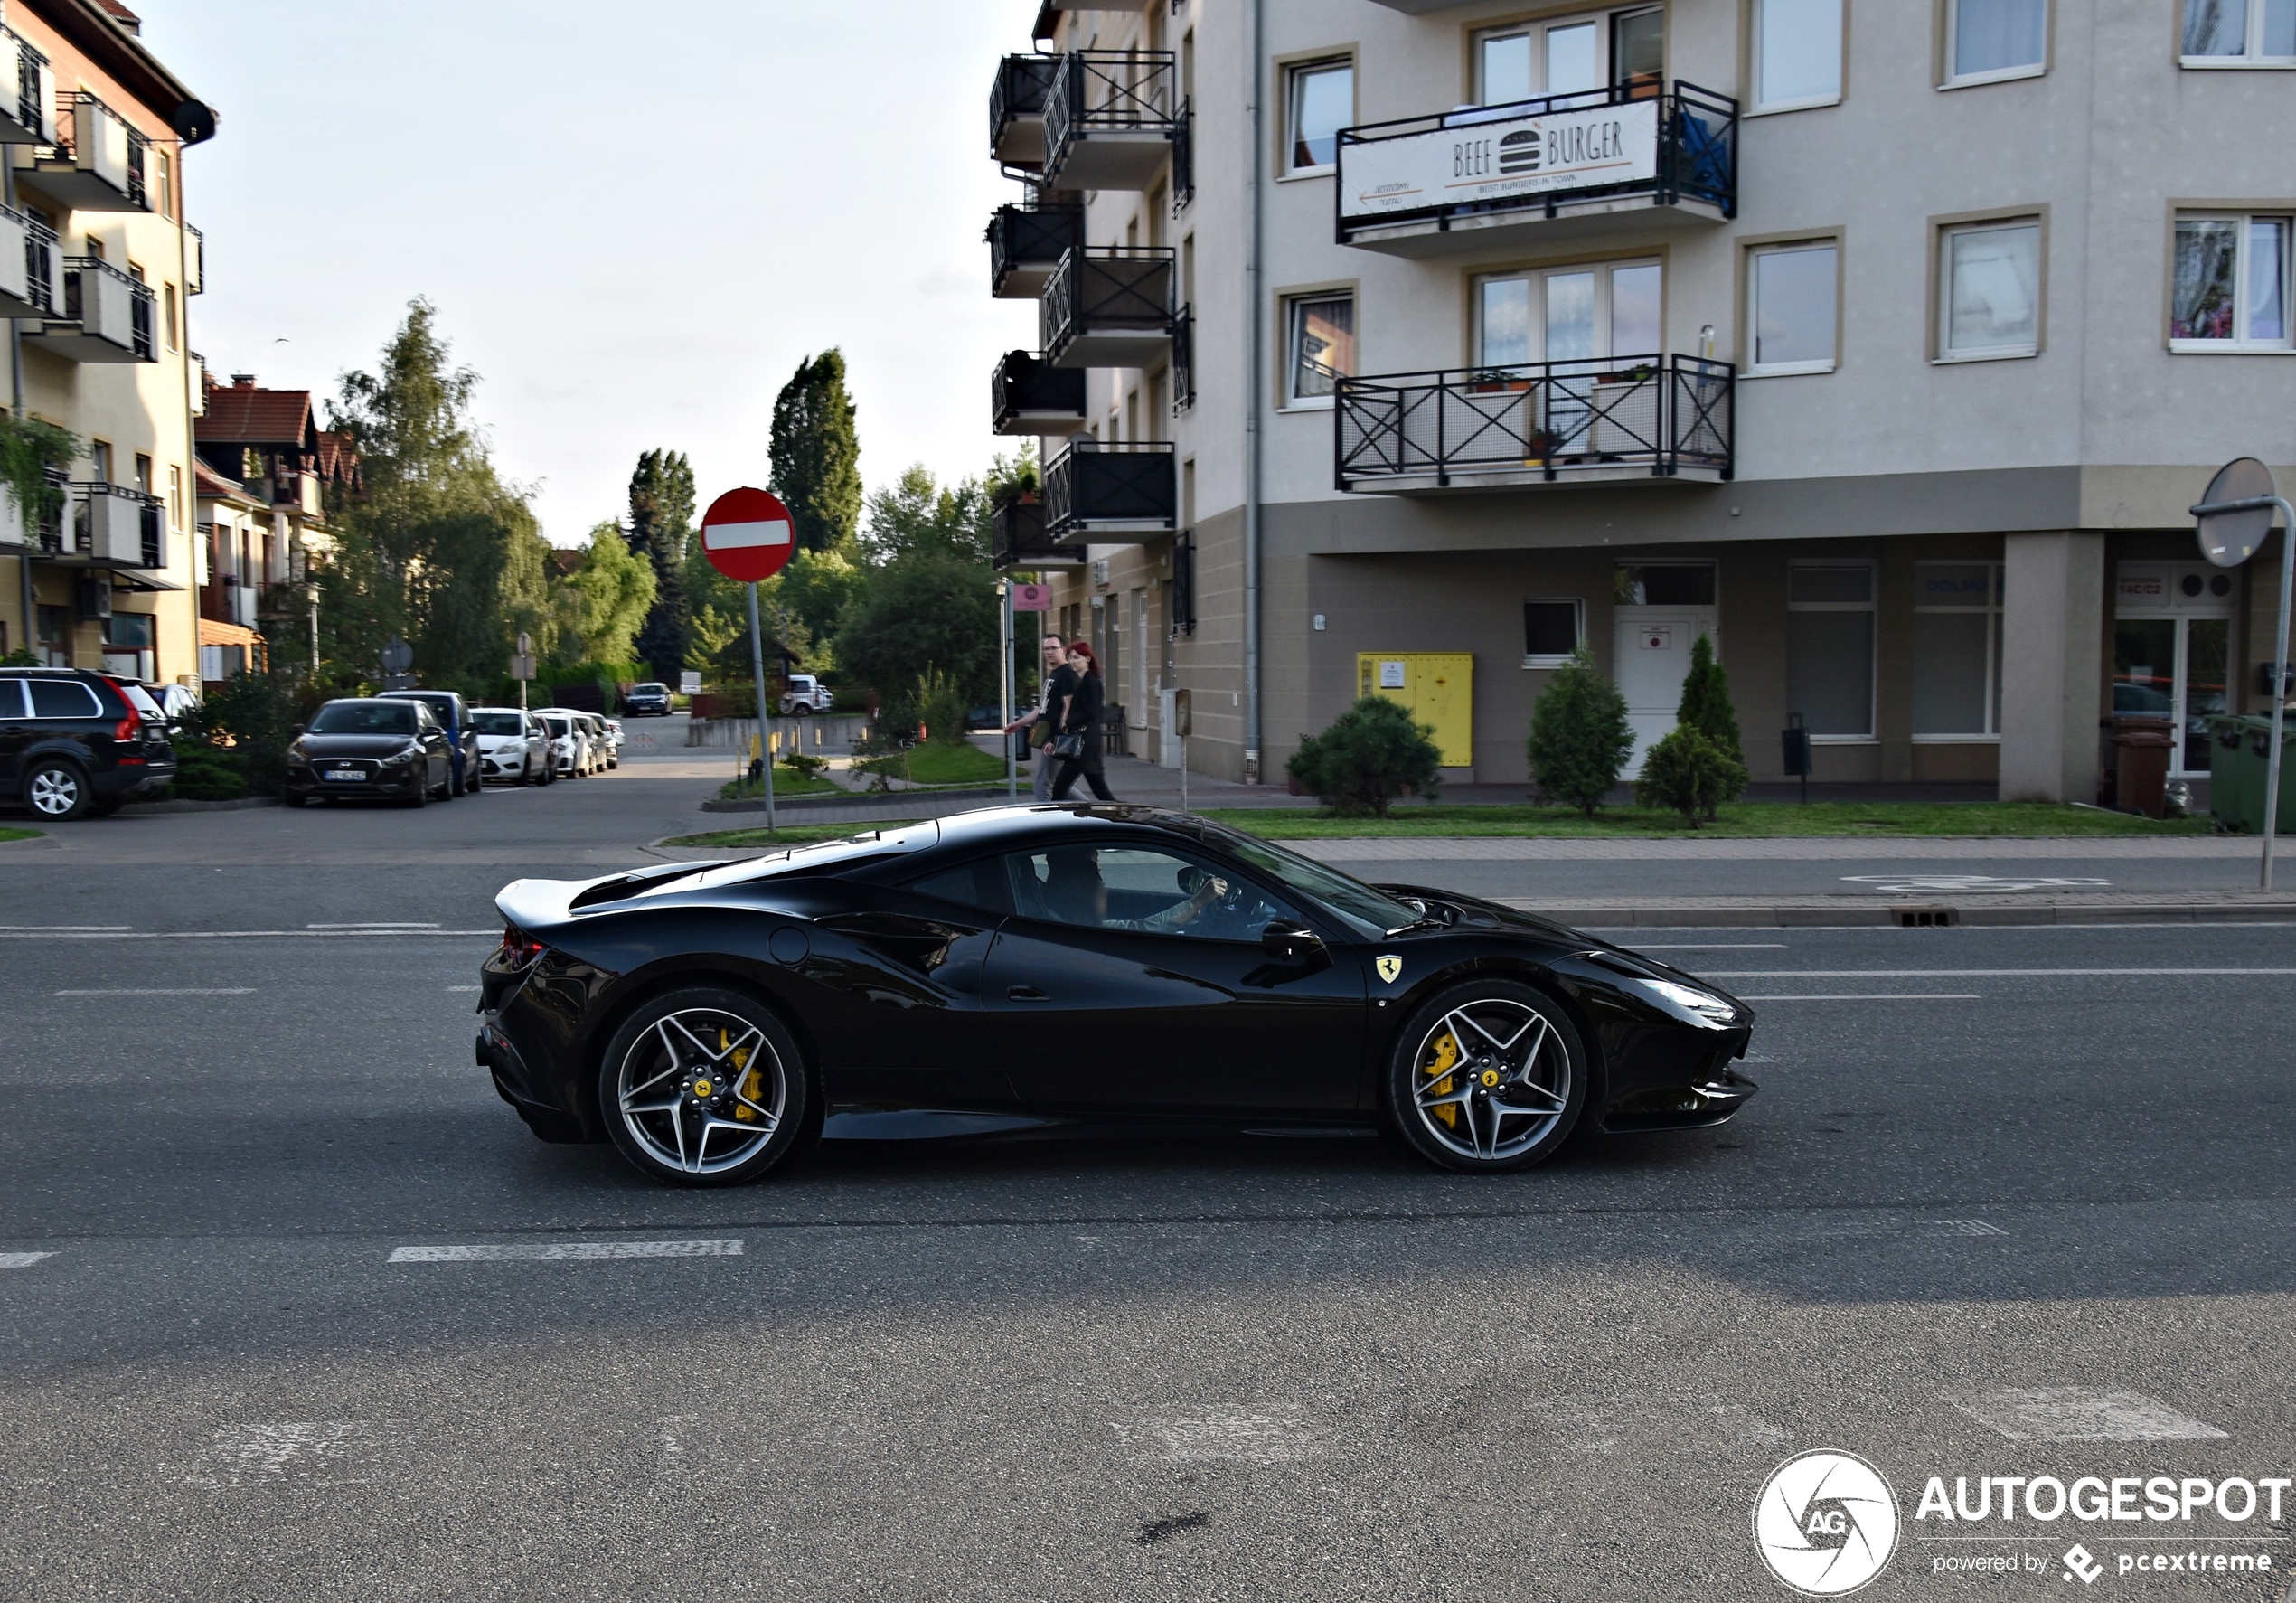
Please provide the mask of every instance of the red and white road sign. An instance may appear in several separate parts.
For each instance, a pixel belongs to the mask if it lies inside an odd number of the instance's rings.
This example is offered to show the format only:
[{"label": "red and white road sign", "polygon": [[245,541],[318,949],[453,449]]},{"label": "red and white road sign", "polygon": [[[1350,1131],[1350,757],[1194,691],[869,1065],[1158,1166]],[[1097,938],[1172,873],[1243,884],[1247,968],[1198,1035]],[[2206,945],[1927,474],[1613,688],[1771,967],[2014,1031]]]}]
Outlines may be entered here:
[{"label": "red and white road sign", "polygon": [[712,502],[702,519],[701,535],[706,559],[726,578],[741,582],[762,580],[779,571],[795,552],[793,519],[785,504],[769,492],[745,486],[724,493]]},{"label": "red and white road sign", "polygon": [[1012,586],[1012,606],[1014,612],[1046,612],[1051,608],[1051,594],[1049,586],[1039,583],[1016,583]]}]

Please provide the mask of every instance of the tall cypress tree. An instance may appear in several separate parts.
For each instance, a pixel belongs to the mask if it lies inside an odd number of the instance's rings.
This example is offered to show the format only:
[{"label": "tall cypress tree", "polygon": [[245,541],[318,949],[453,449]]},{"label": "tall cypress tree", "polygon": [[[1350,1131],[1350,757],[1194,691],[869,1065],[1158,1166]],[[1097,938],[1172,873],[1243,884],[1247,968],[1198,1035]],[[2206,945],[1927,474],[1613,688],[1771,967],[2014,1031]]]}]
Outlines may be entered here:
[{"label": "tall cypress tree", "polygon": [[682,583],[682,570],[692,536],[696,495],[690,463],[682,453],[655,450],[641,454],[629,486],[630,512],[627,539],[633,552],[647,559],[656,577],[654,600],[636,637],[635,650],[658,675],[673,681],[684,663],[691,641],[692,604]]},{"label": "tall cypress tree", "polygon": [[844,362],[840,351],[833,348],[803,363],[776,397],[771,426],[771,487],[791,510],[797,542],[804,551],[827,551],[841,548],[855,537],[862,502],[854,406],[846,389]]},{"label": "tall cypress tree", "polygon": [[1741,736],[1725,671],[1717,657],[1710,637],[1702,632],[1693,645],[1690,667],[1684,682],[1682,696],[1678,710],[1678,723],[1697,729],[1736,761],[1743,762]]}]

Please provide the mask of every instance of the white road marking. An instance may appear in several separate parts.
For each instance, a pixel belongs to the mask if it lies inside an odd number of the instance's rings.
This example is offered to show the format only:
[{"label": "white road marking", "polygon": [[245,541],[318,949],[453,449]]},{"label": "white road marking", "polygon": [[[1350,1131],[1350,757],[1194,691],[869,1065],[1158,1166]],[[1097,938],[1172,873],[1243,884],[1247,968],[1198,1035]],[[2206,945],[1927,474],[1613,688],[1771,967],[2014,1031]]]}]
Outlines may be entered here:
[{"label": "white road marking", "polygon": [[2135,1441],[2224,1439],[2228,1434],[2141,1392],[2076,1387],[2043,1387],[1946,1392],[1943,1397],[1950,1405],[2012,1440],[2076,1441]]},{"label": "white road marking", "polygon": [[637,1241],[581,1241],[574,1242],[424,1246],[401,1246],[391,1250],[388,1263],[412,1263],[585,1260],[742,1256],[743,1239]]},{"label": "white road marking", "polygon": [[473,993],[481,991],[483,987],[479,985],[456,985],[445,987],[449,993]]},{"label": "white road marking", "polygon": [[1125,1444],[1147,1448],[1160,1460],[1172,1464],[1228,1461],[1266,1464],[1294,1462],[1322,1455],[1328,1448],[1322,1430],[1300,1419],[1293,1409],[1228,1406],[1153,1415],[1143,1415],[1112,1422]]},{"label": "white road marking", "polygon": [[439,929],[438,922],[373,921],[354,921],[341,923],[310,923],[304,927],[307,929],[317,930],[349,929],[402,929],[428,930]]},{"label": "white road marking", "polygon": [[[369,1433],[368,1422],[354,1420],[259,1422],[219,1434],[210,1455],[220,1462],[221,1477],[200,1476],[189,1477],[193,1484],[238,1485],[290,1479],[307,1480],[335,1468],[353,1447],[362,1445]],[[365,1484],[329,1475],[316,1485],[337,1485]]]},{"label": "white road marking", "polygon": [[154,987],[150,988],[120,988],[61,989],[52,994],[57,996],[165,996],[185,995],[241,995],[253,994],[254,987],[202,988],[178,988]]},{"label": "white road marking", "polygon": [[1986,1221],[1972,1219],[1953,1219],[1924,1221],[1924,1226],[1943,1234],[1975,1237],[2007,1236],[2009,1231]]},{"label": "white road marking", "polygon": [[1705,977],[1715,979],[1833,979],[1933,977],[2180,976],[2296,976],[2295,967],[2059,967],[2056,968],[1946,968],[1849,970],[1750,971],[1702,971]]},{"label": "white road marking", "polygon": [[44,1259],[56,1256],[53,1251],[20,1251],[16,1252],[0,1252],[0,1269],[8,1269],[28,1268]]},{"label": "white road marking", "polygon": [[1675,944],[1638,945],[1630,948],[1640,951],[1695,950],[1736,950],[1786,949],[1785,943],[1673,943]]},{"label": "white road marking", "polygon": [[12,925],[0,925],[0,931],[12,931],[46,933],[68,933],[118,932],[130,930],[131,926],[30,926]]},{"label": "white road marking", "polygon": [[1947,1000],[1982,1000],[1979,994],[1849,994],[1744,995],[1737,999],[1749,1003],[1834,1002],[1895,1002]]},{"label": "white road marking", "polygon": [[0,929],[0,939],[136,939],[199,938],[385,937],[464,937],[485,936],[500,938],[498,927],[481,929],[450,929],[400,928],[377,929],[282,929],[83,932],[60,931],[35,933]]}]

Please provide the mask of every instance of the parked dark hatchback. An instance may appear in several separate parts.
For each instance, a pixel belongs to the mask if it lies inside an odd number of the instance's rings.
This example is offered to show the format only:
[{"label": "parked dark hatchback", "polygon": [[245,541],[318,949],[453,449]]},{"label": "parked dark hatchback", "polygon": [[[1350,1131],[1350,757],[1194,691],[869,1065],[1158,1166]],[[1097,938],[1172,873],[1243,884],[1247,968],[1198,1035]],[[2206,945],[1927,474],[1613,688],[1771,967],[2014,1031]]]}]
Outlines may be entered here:
[{"label": "parked dark hatchback", "polygon": [[429,707],[421,702],[348,697],[325,702],[288,748],[285,800],[289,806],[301,806],[313,797],[391,799],[413,807],[454,795],[454,757],[448,740]]},{"label": "parked dark hatchback", "polygon": [[45,823],[113,813],[131,794],[165,785],[174,776],[175,761],[164,713],[140,687],[90,672],[65,669],[17,668],[0,672],[0,796],[18,800]]},{"label": "parked dark hatchback", "polygon": [[477,732],[468,706],[458,693],[448,690],[382,691],[376,699],[417,701],[428,707],[447,737],[453,766],[453,795],[478,794],[482,789],[482,759]]}]

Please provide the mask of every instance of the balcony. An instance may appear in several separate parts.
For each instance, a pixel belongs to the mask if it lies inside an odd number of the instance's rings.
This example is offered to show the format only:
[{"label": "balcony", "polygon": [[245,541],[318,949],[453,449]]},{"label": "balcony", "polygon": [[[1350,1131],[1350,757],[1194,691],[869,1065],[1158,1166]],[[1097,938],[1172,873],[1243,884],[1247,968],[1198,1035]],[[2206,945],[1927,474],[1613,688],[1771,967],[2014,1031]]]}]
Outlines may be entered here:
[{"label": "balcony", "polygon": [[[53,146],[57,142],[54,78],[48,58],[13,32],[0,27],[0,143]],[[13,96],[5,91],[7,85],[15,86]]]},{"label": "balcony", "polygon": [[1056,543],[1046,535],[1044,526],[1045,508],[1040,501],[1030,499],[1012,502],[995,508],[993,514],[993,561],[997,571],[1083,567],[1087,560],[1085,545]]},{"label": "balcony", "polygon": [[61,248],[56,235],[37,219],[9,206],[0,205],[0,317],[50,318],[60,316],[63,300]]},{"label": "balcony", "polygon": [[165,509],[156,498],[130,487],[87,481],[71,486],[74,552],[89,566],[152,569],[166,567]]},{"label": "balcony", "polygon": [[24,340],[73,361],[89,363],[129,363],[156,360],[153,336],[155,297],[150,288],[98,259],[83,257],[61,258],[62,301],[61,316],[23,331]]},{"label": "balcony", "polygon": [[1340,242],[1397,255],[1419,257],[1633,230],[1718,222],[1736,215],[1736,101],[1679,81],[1669,92],[1653,81],[1343,129],[1339,139],[1335,232]]},{"label": "balcony", "polygon": [[42,505],[34,509],[28,533],[25,514],[13,492],[0,486],[0,545],[32,548],[53,557],[64,553],[64,514],[69,489],[69,476],[56,468],[44,469],[46,488]]},{"label": "balcony", "polygon": [[1682,479],[1709,483],[1731,477],[1734,466],[1734,367],[1690,356],[1651,356],[1340,379],[1334,412],[1338,488],[1396,494],[1623,480]]},{"label": "balcony", "polygon": [[1083,212],[1079,206],[1059,206],[1034,209],[1006,205],[996,209],[985,235],[991,252],[992,296],[1000,298],[1038,298],[1065,253],[1084,244]]},{"label": "balcony", "polygon": [[1036,354],[1018,350],[1008,353],[1000,362],[993,376],[993,432],[1001,435],[1065,437],[1080,429],[1086,420],[1086,375],[1082,370],[1052,368]]},{"label": "balcony", "polygon": [[186,223],[184,227],[187,241],[184,291],[186,295],[198,295],[203,293],[204,250],[203,232],[195,226]]},{"label": "balcony", "polygon": [[1170,369],[1172,414],[1177,416],[1192,410],[1196,401],[1196,365],[1193,361],[1194,348],[1192,307],[1181,307],[1174,319]]},{"label": "balcony", "polygon": [[1175,252],[1169,248],[1107,247],[1069,251],[1048,280],[1040,305],[1040,345],[1051,365],[1066,368],[1151,368],[1164,361],[1170,350],[1173,320],[1172,298],[1176,269]]},{"label": "balcony", "polygon": [[990,102],[991,153],[994,159],[1009,166],[1041,170],[1046,153],[1044,123],[1046,99],[1061,58],[1050,55],[1012,55],[1002,59],[993,82]]},{"label": "balcony", "polygon": [[1175,447],[1171,441],[1105,444],[1087,438],[1077,441],[1044,467],[1044,525],[1047,535],[1106,542],[1137,542],[1170,533],[1177,527],[1177,482]]},{"label": "balcony", "polygon": [[[1077,52],[1053,58],[1059,64],[1045,96],[1043,117],[1044,171],[1046,181],[1063,189],[1141,191],[1150,188],[1172,156],[1190,113],[1178,98],[1175,61],[1172,52]],[[1192,188],[1186,174],[1174,173],[1174,194]]]},{"label": "balcony", "polygon": [[94,96],[81,91],[59,99],[60,123],[54,155],[39,158],[24,177],[46,194],[74,210],[101,212],[149,211],[146,185],[147,143],[145,136]]}]

